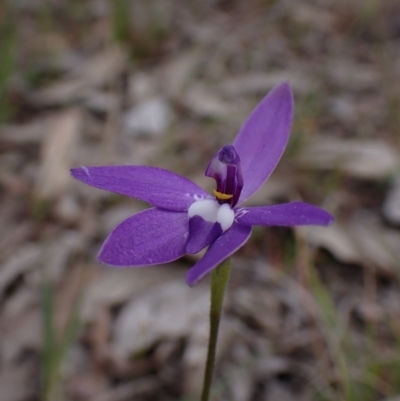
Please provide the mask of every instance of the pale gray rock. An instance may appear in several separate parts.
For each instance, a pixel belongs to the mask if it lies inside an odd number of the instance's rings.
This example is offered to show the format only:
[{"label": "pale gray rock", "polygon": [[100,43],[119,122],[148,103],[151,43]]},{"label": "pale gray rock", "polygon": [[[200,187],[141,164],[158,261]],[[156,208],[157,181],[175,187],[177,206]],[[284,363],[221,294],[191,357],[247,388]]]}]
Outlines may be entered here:
[{"label": "pale gray rock", "polygon": [[133,136],[145,136],[158,137],[165,133],[172,120],[172,110],[168,102],[163,97],[157,97],[146,101],[130,109],[125,115],[123,121],[123,130],[126,135]]}]

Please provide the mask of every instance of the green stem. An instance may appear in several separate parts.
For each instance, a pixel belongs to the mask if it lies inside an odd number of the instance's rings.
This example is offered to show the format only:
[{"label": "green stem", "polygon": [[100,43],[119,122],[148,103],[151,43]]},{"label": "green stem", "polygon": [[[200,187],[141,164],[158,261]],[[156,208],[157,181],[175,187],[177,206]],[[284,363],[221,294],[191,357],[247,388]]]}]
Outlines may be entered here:
[{"label": "green stem", "polygon": [[225,290],[228,281],[230,270],[230,259],[228,259],[222,263],[215,269],[213,271],[211,275],[211,296],[210,319],[210,331],[207,357],[201,401],[208,401],[209,397],[215,361],[215,357],[218,333]]}]

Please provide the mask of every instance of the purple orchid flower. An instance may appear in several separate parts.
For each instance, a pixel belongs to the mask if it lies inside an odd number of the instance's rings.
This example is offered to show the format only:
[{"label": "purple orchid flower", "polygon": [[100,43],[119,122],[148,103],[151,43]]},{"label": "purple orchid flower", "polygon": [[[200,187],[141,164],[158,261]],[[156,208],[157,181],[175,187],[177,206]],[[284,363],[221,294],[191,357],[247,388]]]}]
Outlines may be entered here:
[{"label": "purple orchid flower", "polygon": [[282,83],[273,89],[255,108],[243,126],[232,145],[226,145],[213,157],[204,174],[216,180],[216,189],[213,197],[190,180],[162,168],[143,166],[116,166],[82,167],[70,170],[73,177],[91,186],[129,196],[149,203],[154,207],[131,216],[116,227],[109,235],[99,252],[98,259],[101,263],[118,267],[132,267],[154,265],[173,261],[186,254],[194,254],[209,246],[203,257],[188,271],[186,281],[190,286],[195,284],[246,243],[250,236],[253,225],[272,226],[327,225],[333,221],[333,217],[325,211],[308,203],[296,202],[270,206],[248,207],[240,206],[256,192],[269,177],[281,157],[289,138],[293,113],[293,96],[288,83]]}]

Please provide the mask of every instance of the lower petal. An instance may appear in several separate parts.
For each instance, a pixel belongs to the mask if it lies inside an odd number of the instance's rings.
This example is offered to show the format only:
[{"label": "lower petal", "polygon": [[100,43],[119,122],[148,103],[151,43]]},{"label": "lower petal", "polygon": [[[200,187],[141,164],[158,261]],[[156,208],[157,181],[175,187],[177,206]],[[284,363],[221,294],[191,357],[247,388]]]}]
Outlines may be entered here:
[{"label": "lower petal", "polygon": [[195,285],[200,280],[212,270],[234,253],[242,246],[246,243],[251,233],[251,226],[244,226],[236,223],[214,242],[210,246],[205,254],[189,271],[186,278],[186,282],[191,286]]},{"label": "lower petal", "polygon": [[174,212],[156,208],[152,208],[136,214],[125,220],[116,227],[109,235],[105,241],[98,255],[98,261],[107,265],[123,267],[133,267],[160,264],[172,261],[177,259],[185,254],[185,248],[188,237],[188,220],[187,213]]},{"label": "lower petal", "polygon": [[186,253],[193,254],[197,253],[214,241],[222,234],[222,229],[220,223],[215,223],[209,222],[205,220],[200,216],[195,215],[189,219],[189,237],[188,241],[186,245]]},{"label": "lower petal", "polygon": [[312,225],[319,225],[323,226],[331,224],[334,220],[332,215],[322,209],[307,203],[299,202],[294,202],[292,203],[288,203],[270,206],[241,208],[237,210],[235,218],[238,223],[251,226],[253,225],[274,226],[289,226]]}]

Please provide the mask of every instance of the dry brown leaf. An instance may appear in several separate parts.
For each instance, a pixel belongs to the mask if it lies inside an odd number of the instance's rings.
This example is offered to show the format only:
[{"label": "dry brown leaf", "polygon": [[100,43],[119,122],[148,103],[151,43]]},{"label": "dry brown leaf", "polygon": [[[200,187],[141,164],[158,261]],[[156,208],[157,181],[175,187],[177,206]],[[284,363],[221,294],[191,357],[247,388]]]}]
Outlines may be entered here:
[{"label": "dry brown leaf", "polygon": [[147,378],[143,379],[139,379],[132,382],[119,385],[112,389],[105,391],[98,395],[90,399],[90,401],[124,401],[133,400],[139,397],[154,393],[160,386],[159,382],[151,378]]},{"label": "dry brown leaf", "polygon": [[82,113],[77,109],[69,109],[54,118],[54,123],[49,126],[48,131],[42,145],[42,154],[40,162],[40,171],[36,187],[36,193],[40,199],[47,199],[58,198],[65,190],[71,181],[69,170],[72,166],[73,154],[79,136],[82,128]]},{"label": "dry brown leaf", "polygon": [[268,355],[265,357],[256,359],[254,369],[258,378],[258,379],[267,377],[271,377],[290,370],[290,359],[279,356],[273,355]]},{"label": "dry brown leaf", "polygon": [[74,342],[69,349],[67,357],[63,365],[63,373],[67,379],[65,387],[67,392],[71,397],[73,399],[89,399],[95,395],[101,394],[109,389],[110,385],[109,380],[105,371],[98,368],[98,361],[93,358],[92,353],[88,350],[86,346],[79,342]]},{"label": "dry brown leaf", "polygon": [[114,306],[123,304],[135,296],[137,296],[162,283],[171,280],[180,278],[183,283],[183,276],[182,272],[170,266],[158,266],[144,269],[105,269],[99,277],[91,283],[85,292],[81,312],[81,319],[85,322],[92,321],[99,307],[106,307],[111,308]]},{"label": "dry brown leaf", "polygon": [[41,261],[41,250],[39,246],[28,243],[19,249],[13,256],[6,260],[0,270],[0,296],[2,296],[6,288],[15,280],[21,275],[32,269],[36,268]]},{"label": "dry brown leaf", "polygon": [[61,222],[70,223],[78,223],[82,216],[82,210],[81,206],[78,201],[77,197],[76,197],[71,193],[67,193],[59,199],[54,208],[54,212],[57,217]]},{"label": "dry brown leaf", "polygon": [[82,103],[87,109],[96,113],[106,113],[110,112],[114,110],[118,107],[119,101],[118,96],[113,93],[108,93],[104,91],[97,90],[89,90],[85,91],[82,97]]},{"label": "dry brown leaf", "polygon": [[4,401],[24,401],[33,399],[36,393],[35,382],[34,378],[37,373],[37,367],[34,361],[27,360],[22,363],[2,364],[2,368],[0,371],[0,378],[1,400]]},{"label": "dry brown leaf", "polygon": [[[107,378],[92,372],[84,372],[76,375],[69,380],[68,381],[68,394],[72,396],[71,399],[79,399],[86,400],[90,399],[97,400],[96,396],[100,394],[107,394],[110,387]],[[75,370],[78,371],[83,368],[80,366]]]},{"label": "dry brown leaf", "polygon": [[88,59],[69,74],[65,79],[54,84],[48,87],[26,95],[28,101],[36,106],[52,106],[60,104],[65,104],[77,99],[83,99],[90,98],[93,89],[105,86],[114,81],[126,67],[126,56],[123,50],[118,47],[109,47],[104,52],[99,53]]},{"label": "dry brown leaf", "polygon": [[165,65],[163,65],[160,71],[160,78],[161,84],[165,90],[170,96],[179,98],[179,97],[184,91],[186,86],[189,84],[198,65],[201,61],[201,54],[196,50],[187,52],[175,57]]},{"label": "dry brown leaf", "polygon": [[299,161],[304,165],[316,168],[329,169],[338,169],[356,177],[368,179],[378,179],[383,178],[394,172],[398,167],[400,158],[398,152],[392,147],[381,141],[369,141],[343,140],[331,138],[314,138],[311,144],[304,149]]},{"label": "dry brown leaf", "polygon": [[244,287],[238,289],[235,293],[234,306],[235,304],[235,310],[242,316],[253,321],[272,336],[278,336],[281,328],[279,324],[280,318],[280,303],[275,294],[267,292],[263,287],[255,288],[250,291],[248,288]]},{"label": "dry brown leaf", "polygon": [[[51,240],[43,241],[42,253],[43,267],[48,279],[56,283],[61,281],[65,276],[66,271],[68,267],[68,261],[76,256],[77,251],[83,250],[86,244],[84,236],[81,232],[73,230],[64,230],[59,235],[55,235]],[[43,279],[42,272],[36,269],[35,276],[32,280],[36,280],[39,286]]]},{"label": "dry brown leaf", "polygon": [[252,371],[247,369],[245,370],[240,370],[240,374],[236,374],[230,382],[231,397],[233,397],[229,399],[232,401],[237,401],[250,400],[254,389],[254,380],[252,376]]},{"label": "dry brown leaf", "polygon": [[295,22],[306,25],[308,27],[312,26],[317,29],[330,32],[334,27],[336,20],[336,16],[329,8],[325,9],[323,7],[319,7],[315,4],[299,3],[296,7],[291,7],[292,16]]},{"label": "dry brown leaf", "polygon": [[34,306],[38,306],[40,301],[40,294],[37,288],[33,286],[26,286],[20,291],[18,291],[6,300],[3,311],[2,316],[5,322],[9,323],[18,317],[23,315],[28,310]]},{"label": "dry brown leaf", "polygon": [[335,58],[328,64],[328,71],[329,79],[335,84],[347,90],[351,89],[356,90],[376,88],[380,82],[380,75],[376,70],[369,65],[365,64],[356,63],[352,60]]},{"label": "dry brown leaf", "polygon": [[273,380],[269,382],[265,396],[265,400],[294,401],[301,401],[301,390],[295,393],[291,390],[289,386],[284,386],[284,384],[277,381]]},{"label": "dry brown leaf", "polygon": [[123,49],[117,46],[108,46],[105,51],[97,54],[87,60],[70,75],[72,76],[81,79],[88,85],[91,86],[96,87],[108,84],[111,82],[122,73],[126,66],[126,54]]},{"label": "dry brown leaf", "polygon": [[300,234],[304,236],[312,245],[322,247],[328,250],[339,260],[348,263],[362,264],[374,268],[378,268],[380,272],[388,274],[393,274],[399,271],[400,261],[398,254],[398,249],[400,249],[400,234],[398,231],[382,226],[376,218],[368,213],[360,213],[347,222],[343,223],[336,222],[331,227],[300,227],[296,228]]},{"label": "dry brown leaf", "polygon": [[[17,226],[14,225],[7,227],[7,235],[0,239],[0,254],[4,257],[16,250],[22,242],[26,242],[28,238],[32,233],[34,229],[34,225],[31,221],[27,221],[22,223]],[[0,232],[6,232],[5,227],[1,227]]]},{"label": "dry brown leaf", "polygon": [[385,311],[379,304],[367,300],[363,300],[362,304],[358,302],[355,306],[355,310],[358,315],[366,322],[371,323],[375,323],[383,322],[385,318]]},{"label": "dry brown leaf", "polygon": [[49,123],[48,119],[39,118],[30,122],[26,124],[12,125],[5,125],[0,128],[0,142],[11,145],[31,145],[40,142],[43,138],[44,133],[47,131],[47,127]]},{"label": "dry brown leaf", "polygon": [[214,118],[222,118],[234,113],[236,108],[231,104],[219,97],[217,93],[209,88],[204,84],[197,83],[191,86],[183,96],[182,103],[183,106],[188,108],[195,114],[201,117]]},{"label": "dry brown leaf", "polygon": [[389,222],[397,225],[400,224],[400,175],[393,180],[391,188],[384,202],[382,211],[384,216]]},{"label": "dry brown leaf", "polygon": [[297,227],[296,229],[300,235],[306,238],[312,246],[325,248],[331,252],[337,259],[346,263],[358,263],[361,261],[361,257],[360,253],[351,242],[349,234],[347,230],[347,226],[335,221],[335,223],[328,227]]},{"label": "dry brown leaf", "polygon": [[209,293],[202,284],[190,289],[182,279],[168,282],[148,290],[139,297],[134,297],[122,310],[115,323],[114,333],[112,345],[113,354],[117,360],[123,360],[134,354],[149,348],[158,341],[165,339],[181,338],[184,336],[193,335],[193,331],[199,328],[199,322],[203,322],[206,327],[209,304]]},{"label": "dry brown leaf", "polygon": [[41,316],[41,312],[39,308],[35,307],[12,319],[8,319],[7,324],[2,330],[2,341],[0,344],[0,351],[2,358],[2,362],[9,363],[16,361],[26,350],[34,350],[39,351],[43,339],[41,333],[42,323]]},{"label": "dry brown leaf", "polygon": [[27,94],[28,99],[31,103],[42,107],[58,105],[63,105],[75,100],[82,98],[84,93],[87,88],[86,83],[82,80],[73,79],[69,79],[64,81],[58,82],[52,86],[48,88],[43,89],[37,92]]}]

